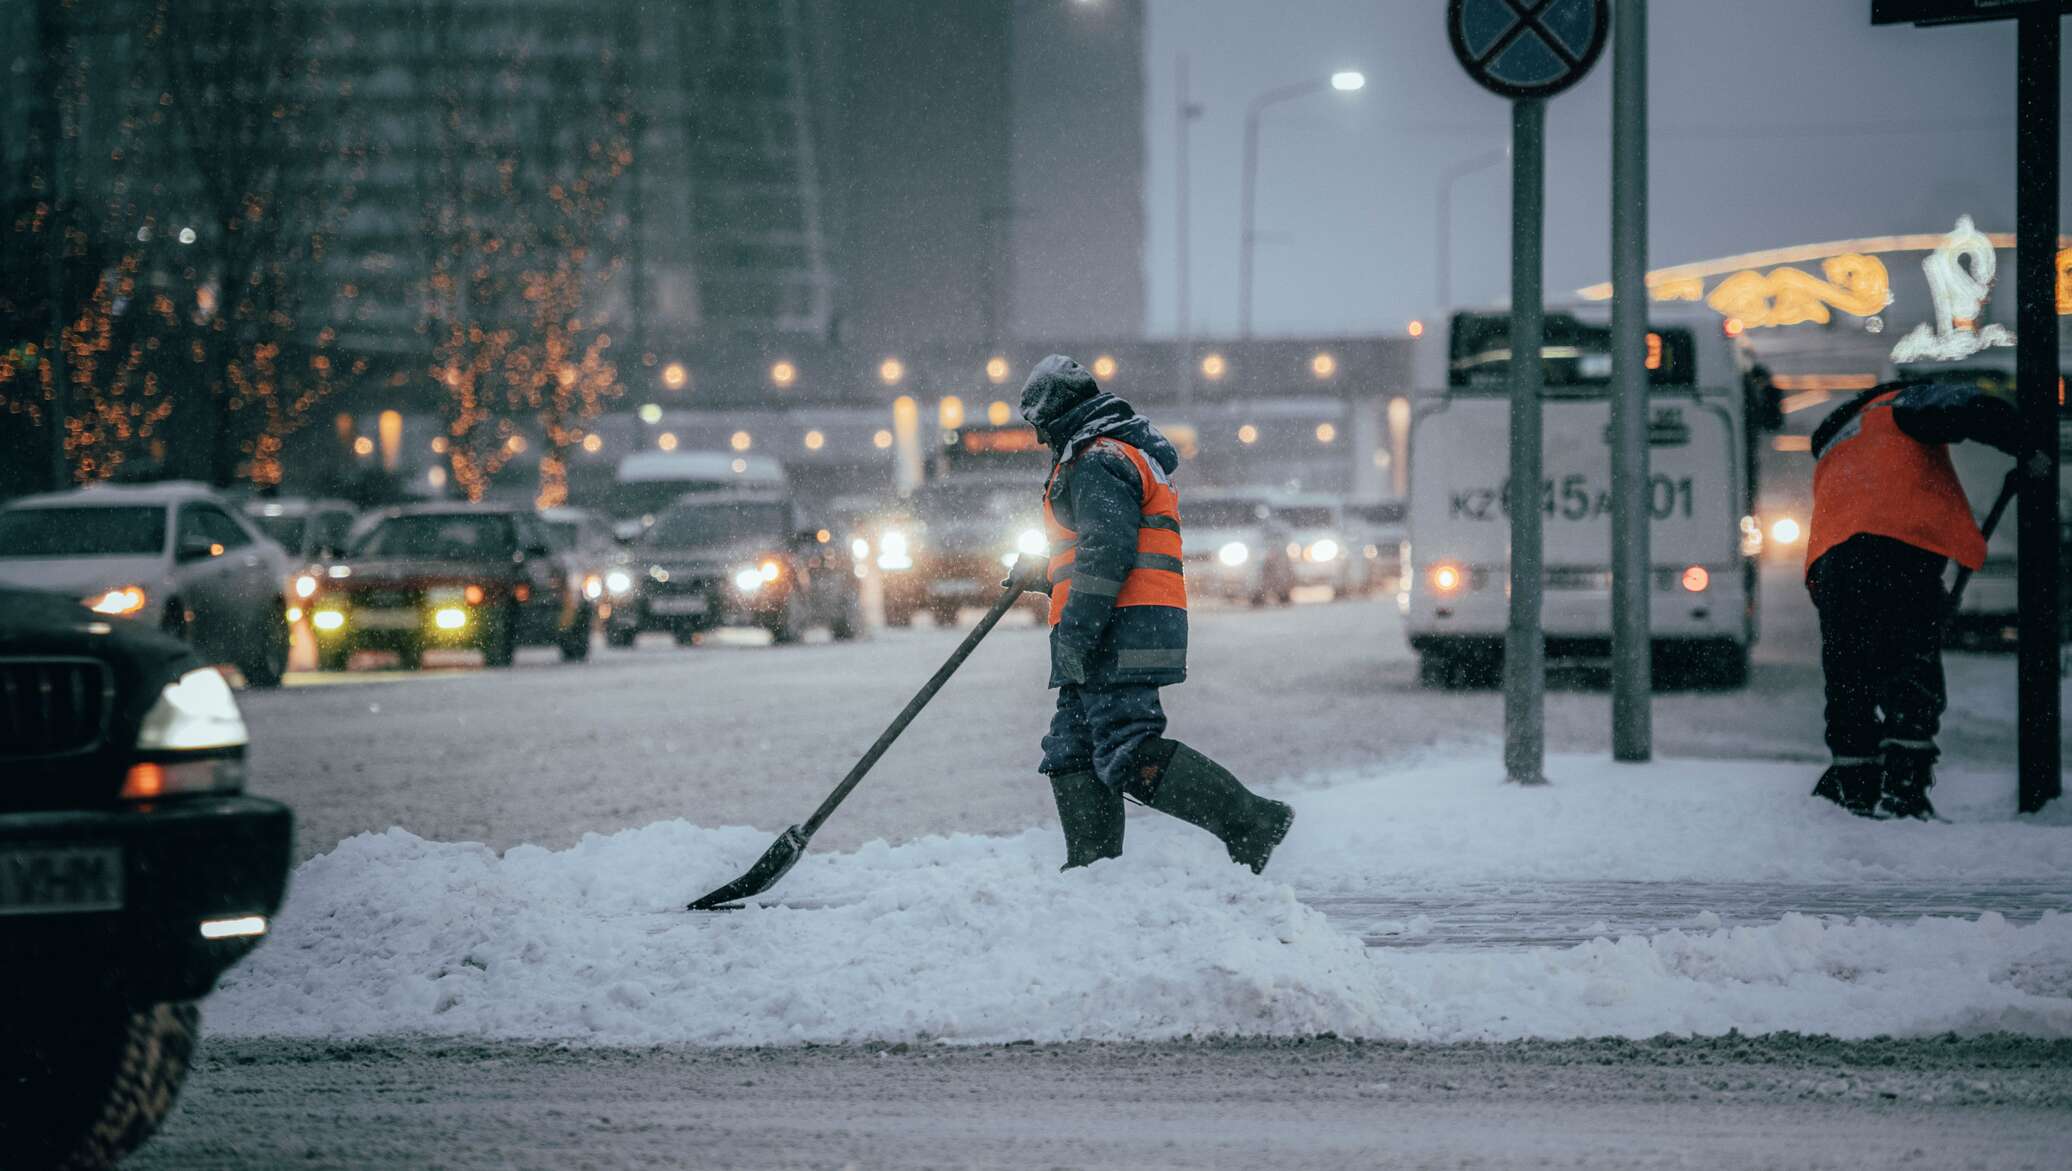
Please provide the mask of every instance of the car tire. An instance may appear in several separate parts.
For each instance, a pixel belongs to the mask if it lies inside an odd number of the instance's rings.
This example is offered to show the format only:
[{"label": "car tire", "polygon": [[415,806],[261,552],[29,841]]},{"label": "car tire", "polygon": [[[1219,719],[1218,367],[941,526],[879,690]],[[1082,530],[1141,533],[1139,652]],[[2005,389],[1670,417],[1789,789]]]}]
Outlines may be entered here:
[{"label": "car tire", "polygon": [[290,647],[290,632],[285,613],[285,604],[277,600],[258,651],[250,662],[239,664],[248,686],[257,689],[272,689],[280,686],[286,673]]},{"label": "car tire", "polygon": [[687,648],[695,646],[697,641],[699,632],[691,627],[685,626],[672,629],[672,637],[678,646]]},{"label": "car tire", "polygon": [[508,608],[501,614],[497,623],[487,632],[485,640],[481,645],[485,666],[491,668],[508,668],[514,663],[518,642],[519,615],[515,608]]},{"label": "car tire", "polygon": [[607,646],[617,649],[625,649],[632,648],[637,640],[638,630],[634,628],[622,628],[612,627],[608,625],[605,631]]},{"label": "car tire", "polygon": [[566,662],[584,662],[590,654],[593,612],[586,606],[578,613],[574,622],[561,636],[558,644],[562,660]]},{"label": "car tire", "polygon": [[156,1003],[132,1009],[110,999],[61,1007],[55,1012],[26,1013],[0,1030],[0,1081],[8,1090],[0,1099],[0,1146],[10,1167],[110,1168],[152,1135],[170,1113],[185,1077],[199,1033],[199,1012],[192,1002]]},{"label": "car tire", "polygon": [[861,599],[853,593],[844,598],[841,610],[834,618],[830,625],[831,637],[837,641],[850,641],[856,639],[862,631]]}]

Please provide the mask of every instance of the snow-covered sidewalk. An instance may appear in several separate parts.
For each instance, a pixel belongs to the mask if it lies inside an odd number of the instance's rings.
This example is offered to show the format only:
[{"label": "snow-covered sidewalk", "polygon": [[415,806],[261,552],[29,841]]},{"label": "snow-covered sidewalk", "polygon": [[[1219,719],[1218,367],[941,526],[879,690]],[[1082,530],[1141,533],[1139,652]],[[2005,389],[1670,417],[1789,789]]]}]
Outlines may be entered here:
[{"label": "snow-covered sidewalk", "polygon": [[[1807,765],[1704,761],[1618,767],[1598,758],[1555,757],[1546,790],[1497,785],[1492,753],[1478,751],[1375,774],[1326,777],[1284,793],[1301,812],[1296,830],[1264,879],[1227,864],[1206,835],[1156,816],[1131,818],[1126,857],[1064,875],[1054,828],[1001,837],[952,836],[809,855],[771,896],[795,905],[710,915],[684,913],[681,903],[740,873],[781,827],[704,829],[679,820],[587,839],[564,851],[429,842],[398,830],[355,837],[299,868],[274,938],[234,972],[208,1008],[212,1031],[330,1036],[415,1033],[627,1043],[757,1044],[924,1038],[981,1041],[1316,1034],[1435,1041],[1792,1030],[1854,1037],[1999,1030],[2072,1037],[2072,913],[2062,885],[2072,870],[2072,819],[2014,820],[2010,778],[1950,770],[1935,796],[1951,824],[1865,823],[1806,797]],[[1564,888],[1602,899],[1716,892],[1723,905],[1697,907],[1683,925],[1561,946],[1368,948],[1356,928],[1316,909],[1384,895],[1398,907],[1484,889],[1515,897]],[[1878,891],[1962,888],[1984,914],[1879,918]],[[1813,887],[1850,890],[1861,918],[1774,912]],[[2020,893],[2021,915],[1991,912],[1996,883]],[[1562,913],[1610,922],[1632,917],[1566,900]]]}]

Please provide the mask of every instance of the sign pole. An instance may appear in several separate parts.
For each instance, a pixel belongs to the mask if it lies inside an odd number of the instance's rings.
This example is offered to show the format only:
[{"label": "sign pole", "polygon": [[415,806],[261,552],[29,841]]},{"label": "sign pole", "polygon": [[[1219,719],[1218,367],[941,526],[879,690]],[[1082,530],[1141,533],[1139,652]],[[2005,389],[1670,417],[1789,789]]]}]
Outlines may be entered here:
[{"label": "sign pole", "polygon": [[1513,102],[1513,153],[1509,481],[1507,495],[1511,539],[1509,605],[1504,664],[1505,718],[1505,761],[1507,781],[1530,785],[1544,784],[1544,643],[1542,629],[1542,426],[1541,395],[1543,342],[1542,261],[1544,215],[1544,101],[1526,97]]},{"label": "sign pole", "polygon": [[1612,563],[1612,732],[1614,760],[1641,763],[1651,759],[1651,705],[1649,433],[1648,376],[1645,368],[1648,294],[1645,285],[1647,232],[1646,55],[1646,0],[1616,0],[1614,11],[1611,213],[1612,271]]},{"label": "sign pole", "polygon": [[2017,391],[2024,438],[2018,501],[2018,760],[2019,810],[2032,814],[2061,794],[2059,656],[2060,598],[2058,335],[2055,262],[2059,194],[2060,16],[2056,4],[2030,7],[2019,16],[2017,92]]}]

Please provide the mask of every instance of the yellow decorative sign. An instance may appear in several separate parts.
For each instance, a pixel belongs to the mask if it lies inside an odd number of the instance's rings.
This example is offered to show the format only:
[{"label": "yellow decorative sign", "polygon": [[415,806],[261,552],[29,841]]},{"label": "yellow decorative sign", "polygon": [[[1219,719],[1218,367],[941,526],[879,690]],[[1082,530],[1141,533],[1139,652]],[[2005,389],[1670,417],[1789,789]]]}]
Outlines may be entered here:
[{"label": "yellow decorative sign", "polygon": [[1791,266],[1774,268],[1767,273],[1747,269],[1725,278],[1706,299],[1706,303],[1724,316],[1738,319],[1749,328],[1828,322],[1831,318],[1829,305],[1855,316],[1870,316],[1883,310],[1893,299],[1886,267],[1874,257],[1854,253],[1830,257],[1822,263],[1825,281]]}]

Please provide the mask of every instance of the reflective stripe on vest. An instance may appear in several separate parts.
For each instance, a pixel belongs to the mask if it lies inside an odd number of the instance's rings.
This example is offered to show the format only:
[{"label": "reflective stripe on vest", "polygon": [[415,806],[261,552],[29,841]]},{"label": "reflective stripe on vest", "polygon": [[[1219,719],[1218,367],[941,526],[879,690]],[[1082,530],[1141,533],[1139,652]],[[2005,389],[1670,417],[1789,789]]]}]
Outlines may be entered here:
[{"label": "reflective stripe on vest", "polygon": [[1136,560],[1124,580],[1118,582],[1075,573],[1077,533],[1061,524],[1052,505],[1052,493],[1063,465],[1054,468],[1044,494],[1044,520],[1051,551],[1048,574],[1051,585],[1050,623],[1054,626],[1060,621],[1071,591],[1077,589],[1091,595],[1113,597],[1117,607],[1148,606],[1187,607],[1177,494],[1162,471],[1139,448],[1105,436],[1088,447],[1110,445],[1131,460],[1138,472],[1141,488]]},{"label": "reflective stripe on vest", "polygon": [[1819,454],[1815,467],[1813,511],[1808,537],[1806,569],[1832,548],[1857,535],[1881,535],[1945,556],[1975,571],[1984,564],[1986,545],[1944,445],[1919,442],[1900,431],[1890,408],[1897,391],[1872,399]]}]

